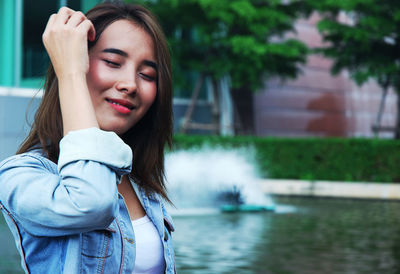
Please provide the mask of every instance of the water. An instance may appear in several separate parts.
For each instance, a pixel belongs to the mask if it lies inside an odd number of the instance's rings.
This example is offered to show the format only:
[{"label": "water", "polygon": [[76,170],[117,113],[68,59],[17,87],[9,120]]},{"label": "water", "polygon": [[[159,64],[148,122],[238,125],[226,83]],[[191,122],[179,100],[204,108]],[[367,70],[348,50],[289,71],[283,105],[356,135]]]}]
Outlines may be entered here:
[{"label": "water", "polygon": [[[222,214],[214,212],[199,212],[195,215],[182,215],[174,217],[176,231],[173,236],[174,240],[178,274],[215,273],[308,273],[352,273],[400,273],[400,202],[367,201],[299,198],[273,198],[278,205],[278,213],[260,213]],[[5,226],[3,218],[0,220],[0,273],[20,273],[19,259],[10,234]]]},{"label": "water", "polygon": [[247,213],[233,214],[218,214],[198,216],[175,216],[175,222],[177,229],[174,236],[176,257],[179,273],[307,273],[400,273],[400,203],[375,201],[333,200],[298,198],[276,198],[277,205],[286,205],[281,213],[273,213],[251,214]]},{"label": "water", "polygon": [[[220,148],[210,148],[204,147],[199,150],[177,151],[166,155],[166,175],[168,183],[167,187],[170,198],[179,211],[189,211],[194,214],[197,210],[203,211],[208,210],[210,211],[218,209],[220,205],[232,202],[238,202],[237,199],[246,204],[261,205],[273,205],[272,200],[262,192],[256,183],[258,180],[257,171],[254,164],[254,151],[250,148],[246,148],[231,150],[227,150]],[[170,210],[175,211],[172,207]],[[179,212],[173,212],[179,214]]]}]

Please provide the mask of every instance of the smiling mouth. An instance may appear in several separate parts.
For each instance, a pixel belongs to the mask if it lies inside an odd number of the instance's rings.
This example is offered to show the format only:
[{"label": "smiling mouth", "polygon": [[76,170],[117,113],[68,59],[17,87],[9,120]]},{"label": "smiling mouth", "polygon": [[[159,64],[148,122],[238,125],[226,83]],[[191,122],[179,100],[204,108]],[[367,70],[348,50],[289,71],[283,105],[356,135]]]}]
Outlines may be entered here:
[{"label": "smiling mouth", "polygon": [[126,100],[120,99],[110,99],[106,98],[106,102],[116,111],[121,114],[126,115],[126,114],[130,114],[133,109],[135,108],[133,104],[130,102]]},{"label": "smiling mouth", "polygon": [[107,102],[117,106],[121,106],[126,108],[130,110],[133,110],[134,109],[134,105],[133,107],[130,103],[122,103],[122,102],[109,99],[106,99]]}]

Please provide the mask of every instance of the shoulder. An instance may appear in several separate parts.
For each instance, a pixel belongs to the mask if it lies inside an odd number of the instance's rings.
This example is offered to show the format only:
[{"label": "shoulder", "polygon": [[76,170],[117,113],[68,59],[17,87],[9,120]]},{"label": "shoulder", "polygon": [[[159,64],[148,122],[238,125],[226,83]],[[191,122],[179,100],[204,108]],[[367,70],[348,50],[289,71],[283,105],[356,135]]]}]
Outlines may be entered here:
[{"label": "shoulder", "polygon": [[36,149],[23,153],[14,155],[7,158],[0,162],[0,174],[6,170],[16,167],[34,167],[38,168],[40,167],[48,170],[53,172],[57,172],[57,165],[48,159],[42,149]]}]

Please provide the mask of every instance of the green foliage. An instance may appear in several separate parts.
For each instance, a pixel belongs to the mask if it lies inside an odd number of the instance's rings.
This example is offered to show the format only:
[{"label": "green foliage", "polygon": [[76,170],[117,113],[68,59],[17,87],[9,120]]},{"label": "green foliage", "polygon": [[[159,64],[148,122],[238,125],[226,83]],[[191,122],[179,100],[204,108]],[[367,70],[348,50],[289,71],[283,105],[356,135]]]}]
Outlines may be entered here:
[{"label": "green foliage", "polygon": [[[327,46],[318,50],[334,60],[333,72],[337,73],[343,69],[348,69],[358,84],[361,84],[372,78],[376,79],[381,86],[394,87],[397,92],[400,92],[400,81],[399,77],[400,69],[400,1],[394,0],[354,0],[350,1],[342,0],[305,0],[309,7],[318,11],[322,14],[323,18],[319,23],[318,27]],[[347,20],[339,20],[341,11],[348,16]]]},{"label": "green foliage", "polygon": [[204,145],[229,148],[248,147],[255,148],[258,167],[264,177],[287,179],[348,181],[380,182],[400,182],[400,170],[398,166],[400,159],[400,142],[393,140],[361,139],[339,139],[335,138],[317,139],[266,138],[238,136],[240,137],[197,136],[175,135],[174,140],[174,149],[187,149],[195,147],[200,148]]},{"label": "green foliage", "polygon": [[285,39],[284,35],[288,32],[293,31],[293,22],[305,12],[300,0],[286,1],[271,0],[267,1],[252,0],[143,0],[139,3],[144,4],[158,16],[169,41],[172,51],[174,68],[175,84],[185,85],[185,71],[194,71],[218,79],[226,75],[230,76],[234,88],[239,88],[245,86],[252,90],[262,85],[267,77],[277,76],[283,78],[296,76],[299,71],[298,65],[305,62],[308,49],[302,42],[292,39]]}]

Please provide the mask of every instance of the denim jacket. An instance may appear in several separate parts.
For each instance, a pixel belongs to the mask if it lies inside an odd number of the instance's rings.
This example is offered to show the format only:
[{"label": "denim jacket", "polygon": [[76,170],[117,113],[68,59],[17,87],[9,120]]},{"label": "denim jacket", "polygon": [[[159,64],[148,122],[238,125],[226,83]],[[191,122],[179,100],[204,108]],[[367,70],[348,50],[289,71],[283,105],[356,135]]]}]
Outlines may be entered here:
[{"label": "denim jacket", "polygon": [[[132,161],[132,150],[114,133],[95,128],[69,132],[60,142],[60,153],[57,165],[47,159],[40,149],[13,156],[0,163],[0,206],[7,223],[14,237],[17,248],[21,256],[21,264],[26,273],[132,273],[135,261],[135,239],[134,232],[125,202],[117,189],[121,176],[130,172]],[[146,213],[155,225],[163,244],[166,267],[165,273],[175,273],[175,266],[171,235],[174,229],[171,218],[166,211],[161,197],[157,194],[146,195],[143,189],[139,188],[139,196]]]}]

